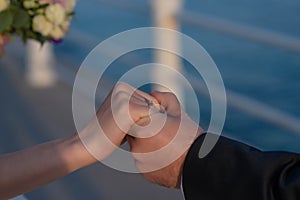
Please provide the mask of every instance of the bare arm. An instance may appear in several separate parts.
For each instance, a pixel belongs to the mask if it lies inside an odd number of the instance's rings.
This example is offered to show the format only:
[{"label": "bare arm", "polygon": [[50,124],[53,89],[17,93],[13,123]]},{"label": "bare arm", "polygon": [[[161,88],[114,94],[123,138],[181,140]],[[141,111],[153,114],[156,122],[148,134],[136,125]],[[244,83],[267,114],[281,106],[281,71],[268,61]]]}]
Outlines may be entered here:
[{"label": "bare arm", "polygon": [[93,163],[97,160],[89,154],[81,142],[77,134],[68,138],[55,140],[53,141],[38,145],[34,147],[13,153],[0,156],[0,199],[7,199],[32,190],[66,175],[78,169]]},{"label": "bare arm", "polygon": [[[66,175],[78,169],[103,159],[110,155],[122,142],[133,123],[144,117],[148,117],[149,113],[149,107],[144,98],[154,98],[140,91],[134,92],[131,96],[132,87],[126,84],[118,84],[101,106],[97,113],[97,117],[90,122],[86,127],[77,134],[67,138],[52,141],[30,148],[17,152],[0,156],[0,199],[5,199],[19,195],[30,191]],[[114,120],[121,120],[124,126],[121,131]],[[113,117],[112,110],[112,100],[118,108]],[[98,121],[104,131],[98,130]],[[130,117],[128,114],[126,107],[130,108]],[[131,117],[133,121],[128,119]]]}]

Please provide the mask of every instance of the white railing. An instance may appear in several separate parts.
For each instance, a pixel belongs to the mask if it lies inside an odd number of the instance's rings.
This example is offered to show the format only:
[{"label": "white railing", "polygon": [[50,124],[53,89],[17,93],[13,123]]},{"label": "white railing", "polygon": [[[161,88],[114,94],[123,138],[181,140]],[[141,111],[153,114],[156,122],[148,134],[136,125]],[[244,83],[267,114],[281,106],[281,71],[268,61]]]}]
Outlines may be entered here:
[{"label": "white railing", "polygon": [[[264,29],[233,22],[207,15],[186,11],[182,11],[173,16],[176,20],[193,26],[197,28],[204,28],[225,34],[259,43],[276,47],[300,54],[300,39],[280,33],[278,33]],[[293,133],[300,134],[300,118],[299,118],[281,110],[275,108],[251,98],[237,93],[227,89],[226,91],[227,95],[228,105],[237,109],[240,111],[250,115],[281,128],[288,130]],[[54,84],[55,76],[51,73],[56,73],[52,71],[53,64],[42,61],[45,67],[43,72],[38,71],[40,66],[35,66],[41,61],[29,61],[29,69],[32,70],[30,76],[29,80],[36,86],[46,86]],[[92,36],[85,32],[75,31],[71,32],[67,40],[69,40],[72,44],[80,46],[84,48],[90,48],[101,41],[100,38]],[[99,2],[106,3],[119,8],[134,11],[139,14],[149,14],[149,8],[142,5],[132,4],[128,1],[99,0]],[[57,62],[59,71],[57,79],[58,78],[72,87],[73,85],[73,80],[69,77],[76,72],[68,68],[63,68],[63,64]],[[209,95],[206,91],[205,85],[199,84],[197,79],[190,77],[190,81],[196,91],[204,95]],[[41,82],[31,75],[37,75],[32,73],[43,73],[48,70],[50,70],[50,78],[48,82]],[[135,55],[131,55],[130,60],[126,60],[127,64],[137,62],[140,58]],[[26,197],[21,195],[13,199],[15,200],[26,200]],[[108,53],[122,47],[115,46],[111,46],[111,49],[107,51]],[[35,52],[31,54],[33,60],[39,60]],[[46,54],[44,50],[42,54],[45,56],[52,56],[51,52]],[[76,64],[69,59],[69,63]],[[49,73],[45,73],[48,79]],[[83,42],[81,41],[89,41],[89,43]],[[41,81],[45,81],[44,77]],[[17,51],[16,54],[21,53]]]},{"label": "white railing", "polygon": [[[272,46],[293,52],[300,53],[300,39],[295,37],[271,31],[264,29],[233,22],[208,15],[186,11],[182,11],[178,8],[174,10],[174,6],[162,6],[169,3],[173,4],[184,1],[182,0],[166,0],[162,1],[152,0],[153,5],[134,4],[129,1],[119,1],[99,0],[99,2],[105,3],[118,8],[133,11],[139,14],[150,14],[149,10],[153,11],[155,17],[159,15],[156,13],[168,13],[168,15],[164,15],[167,20],[175,22],[175,24],[185,23],[197,28],[204,28],[225,34]],[[54,56],[50,45],[45,45],[44,48],[40,48],[39,45],[29,41],[28,49],[27,64],[27,77],[30,84],[34,87],[52,87],[56,82],[54,66]],[[180,66],[174,55],[173,63],[178,63],[174,65],[169,66],[177,66],[178,70]],[[160,23],[156,20],[155,26],[165,25],[164,23]],[[160,52],[155,56],[159,59]],[[173,28],[170,26],[161,26],[167,28]],[[164,12],[159,12],[159,10],[164,10]]]},{"label": "white railing", "polygon": [[[300,54],[300,38],[299,38],[282,33],[275,32],[267,29],[252,26],[230,21],[225,19],[205,14],[197,13],[189,11],[183,10],[175,16],[180,22],[190,25],[196,28],[203,28],[211,30],[232,36],[255,42],[262,44],[268,45]],[[140,14],[150,15],[151,13],[150,5],[136,3],[133,5],[131,1],[125,0],[99,0],[99,2],[121,9],[126,9],[126,10]]]},{"label": "white railing", "polygon": [[[230,90],[231,89],[226,89],[227,99],[228,105],[240,111],[276,126],[288,130],[293,133],[300,134],[300,118],[292,115],[286,112],[270,106],[244,95],[235,92]],[[89,48],[93,45],[99,43],[99,38],[95,37],[84,32],[77,31],[73,31],[68,39],[70,43]],[[209,95],[206,91],[205,85],[199,84],[199,80],[194,78],[190,75],[189,80],[197,92],[207,96]],[[133,66],[137,63],[141,63],[141,58],[133,53],[131,53],[129,58],[125,60],[121,60],[128,66]],[[120,47],[113,45],[109,47],[106,55],[102,56],[111,56],[110,52],[116,52]],[[91,45],[90,46],[85,43],[83,44],[79,41],[82,41],[82,38],[87,38]],[[67,77],[65,75],[73,72],[62,70],[61,69],[62,77]],[[66,81],[70,83],[72,87],[72,81]],[[62,66],[57,67],[62,69]],[[108,82],[110,80],[105,80]]]},{"label": "white railing", "polygon": [[267,45],[287,50],[291,52],[300,53],[300,39],[295,37],[261,28],[256,27],[226,20],[208,15],[196,13],[188,11],[183,11],[185,12],[180,13],[178,17],[184,23],[186,23],[198,28],[204,28],[225,34],[235,37],[237,37],[258,43]]},{"label": "white railing", "polygon": [[[193,26],[197,28],[205,28],[233,36],[238,37],[259,43],[276,47],[282,49],[297,53],[300,53],[300,39],[294,37],[260,28],[232,22],[207,15],[193,13],[189,11],[182,11],[171,17],[176,20]],[[281,128],[283,128],[297,134],[300,134],[300,118],[251,98],[247,96],[236,93],[227,89],[228,105],[237,109],[240,111],[250,115]],[[101,41],[100,38],[90,35],[87,33],[76,30],[71,32],[67,40],[69,40],[72,44],[80,46],[84,48],[90,48]],[[99,2],[106,3],[110,5],[121,9],[125,9],[129,11],[147,15],[151,14],[150,5],[132,4],[132,2],[125,0],[118,1],[112,0],[99,0]],[[205,86],[197,84],[197,80],[192,80],[193,84],[198,92],[205,94]],[[137,56],[131,53],[130,57],[131,61],[127,59],[128,64],[133,63],[141,59]],[[106,52],[108,53],[122,47],[113,46]],[[72,84],[72,81],[68,80],[66,81]],[[83,42],[84,41],[89,41],[89,43]]]}]

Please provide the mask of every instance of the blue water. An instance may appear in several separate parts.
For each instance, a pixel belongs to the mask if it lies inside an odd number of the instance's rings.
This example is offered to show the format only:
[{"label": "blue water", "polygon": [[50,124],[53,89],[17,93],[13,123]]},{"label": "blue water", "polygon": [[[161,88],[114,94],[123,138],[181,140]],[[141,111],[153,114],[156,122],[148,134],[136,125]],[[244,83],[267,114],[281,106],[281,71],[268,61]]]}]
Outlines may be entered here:
[{"label": "blue water", "polygon": [[[247,41],[207,30],[196,28],[183,24],[182,31],[202,44],[215,61],[222,75],[226,88],[240,93],[263,102],[278,109],[282,110],[300,118],[300,108],[298,104],[300,100],[300,54],[293,53],[280,49]],[[225,1],[207,0],[191,0],[185,2],[185,9],[214,16],[271,30],[276,31],[300,38],[300,0],[281,1],[277,0],[250,1],[246,0],[229,0]],[[151,21],[148,15],[140,14],[112,7],[95,0],[79,1],[76,10],[76,16],[73,22],[71,30],[79,30],[92,35],[100,41],[120,32],[133,28],[151,26]],[[294,135],[288,131],[254,118],[229,107],[224,131],[227,135],[264,149],[290,150],[300,152],[300,137]],[[62,44],[56,47],[58,57],[61,52],[68,53],[79,65],[88,53],[97,43],[92,44],[89,48],[81,48],[67,40]],[[207,126],[209,115],[209,101],[203,97],[199,96],[201,107],[205,113],[201,114],[201,125]],[[114,73],[115,81],[127,68],[116,61],[109,73]],[[144,63],[151,62],[151,51],[134,52],[142,57]],[[136,0],[130,2],[146,5],[146,0]]]}]

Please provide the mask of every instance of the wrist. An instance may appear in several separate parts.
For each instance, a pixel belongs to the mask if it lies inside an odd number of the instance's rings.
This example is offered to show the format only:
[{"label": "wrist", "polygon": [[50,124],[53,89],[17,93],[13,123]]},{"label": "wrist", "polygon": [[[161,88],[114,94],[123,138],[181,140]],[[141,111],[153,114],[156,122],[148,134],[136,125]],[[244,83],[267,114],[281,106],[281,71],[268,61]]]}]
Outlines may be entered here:
[{"label": "wrist", "polygon": [[78,134],[75,134],[67,138],[62,140],[61,146],[63,154],[62,155],[68,166],[69,172],[75,171],[76,170],[94,163],[97,161],[88,151],[82,143]]}]

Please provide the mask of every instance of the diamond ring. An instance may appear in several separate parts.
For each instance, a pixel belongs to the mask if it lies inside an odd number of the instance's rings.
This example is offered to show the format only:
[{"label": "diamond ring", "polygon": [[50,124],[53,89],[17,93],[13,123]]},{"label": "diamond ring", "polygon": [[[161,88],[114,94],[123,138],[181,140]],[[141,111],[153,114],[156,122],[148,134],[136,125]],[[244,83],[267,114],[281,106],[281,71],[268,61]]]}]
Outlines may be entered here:
[{"label": "diamond ring", "polygon": [[145,100],[148,105],[148,107],[153,106],[153,101],[149,99],[145,99]]}]

